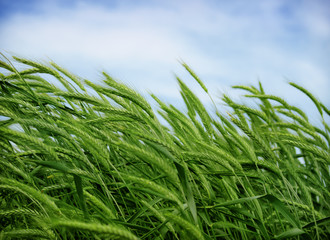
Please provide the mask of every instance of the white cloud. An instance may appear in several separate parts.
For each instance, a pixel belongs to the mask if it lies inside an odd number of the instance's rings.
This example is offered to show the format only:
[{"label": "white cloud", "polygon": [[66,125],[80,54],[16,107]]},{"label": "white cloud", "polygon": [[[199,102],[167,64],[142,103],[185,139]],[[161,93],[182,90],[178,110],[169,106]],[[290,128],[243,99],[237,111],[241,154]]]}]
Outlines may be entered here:
[{"label": "white cloud", "polygon": [[[50,13],[47,17],[43,16],[39,17],[29,16],[17,16],[13,21],[8,23],[2,30],[2,36],[11,36],[3,40],[5,45],[9,48],[24,54],[26,52],[30,54],[36,53],[63,54],[84,55],[93,59],[101,58],[99,60],[110,59],[118,61],[123,61],[129,59],[135,60],[142,59],[142,61],[152,61],[160,59],[168,60],[174,52],[178,52],[178,41],[165,30],[158,28],[156,24],[148,26],[142,22],[140,24],[136,24],[145,19],[139,19],[139,14],[135,16],[125,12],[122,15],[109,13],[102,10],[88,8],[70,12],[66,11],[66,14],[59,17]],[[127,16],[129,16],[130,20],[126,20]]]},{"label": "white cloud", "polygon": [[[291,8],[286,1],[253,1],[253,4],[241,1],[198,1],[172,1],[161,4],[128,6],[119,1],[119,5],[111,8],[80,1],[73,7],[64,7],[53,2],[52,6],[40,4],[38,14],[24,13],[13,15],[0,25],[0,44],[3,50],[36,59],[48,57],[83,76],[96,76],[95,71],[104,69],[125,81],[130,82],[139,89],[148,89],[158,94],[172,98],[179,97],[172,71],[182,76],[188,78],[176,60],[182,58],[201,76],[213,92],[233,84],[245,84],[256,83],[258,75],[266,88],[273,90],[277,88],[280,94],[286,91],[277,87],[291,88],[285,84],[283,76],[287,76],[307,87],[325,101],[329,100],[325,89],[329,88],[329,73],[321,59],[327,59],[329,48],[322,52],[321,47],[329,37],[329,20],[324,12],[318,13],[320,7],[304,2],[298,7]],[[309,79],[315,79],[312,84]]]},{"label": "white cloud", "polygon": [[320,0],[313,1],[309,1],[305,0],[304,2],[306,7],[302,8],[298,9],[298,10],[297,14],[303,24],[312,36],[319,38],[323,38],[329,40],[330,36],[330,5],[328,1]]}]

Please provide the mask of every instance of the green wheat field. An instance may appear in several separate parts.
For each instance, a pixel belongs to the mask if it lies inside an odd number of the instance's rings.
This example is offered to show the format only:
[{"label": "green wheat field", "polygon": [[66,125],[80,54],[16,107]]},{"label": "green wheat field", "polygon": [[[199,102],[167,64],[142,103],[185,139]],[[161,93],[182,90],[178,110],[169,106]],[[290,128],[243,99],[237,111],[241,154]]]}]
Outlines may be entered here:
[{"label": "green wheat field", "polygon": [[257,86],[232,86],[236,89],[245,90],[244,98],[255,103],[255,107],[237,102],[223,94],[220,104],[214,104],[210,112],[189,88],[189,81],[197,81],[202,91],[209,95],[208,89],[186,63],[180,63],[192,76],[184,81],[176,77],[185,108],[171,105],[150,94],[153,99],[150,103],[139,93],[105,73],[98,84],[78,77],[52,62],[46,64],[16,57],[8,59],[2,54],[0,67],[0,239],[184,239],[210,240],[217,239],[330,239],[330,135],[330,129],[326,121],[330,114],[330,110],[306,89],[294,83],[288,83],[298,92],[304,92],[307,101],[312,101],[318,111],[319,126],[311,124],[306,113],[279,97],[265,93],[261,84]]}]

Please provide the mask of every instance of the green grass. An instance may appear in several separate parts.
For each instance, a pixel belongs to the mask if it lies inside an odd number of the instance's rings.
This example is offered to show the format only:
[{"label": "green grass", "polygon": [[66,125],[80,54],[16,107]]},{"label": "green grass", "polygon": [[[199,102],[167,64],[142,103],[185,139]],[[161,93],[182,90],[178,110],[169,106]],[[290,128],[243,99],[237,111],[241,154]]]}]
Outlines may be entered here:
[{"label": "green grass", "polygon": [[[0,239],[225,239],[327,239],[330,235],[330,173],[329,127],[326,122],[330,111],[307,90],[294,83],[289,83],[312,101],[318,111],[321,122],[318,126],[311,124],[304,112],[279,97],[266,94],[261,86],[233,86],[247,92],[246,97],[258,103],[258,107],[253,108],[234,101],[227,96],[223,96],[222,100],[228,107],[228,113],[210,112],[182,80],[177,78],[186,110],[182,111],[152,95],[158,106],[158,113],[154,112],[150,104],[137,92],[104,73],[104,81],[98,84],[82,79],[53,63],[45,64],[14,57],[14,65],[19,63],[25,68],[19,71],[3,56],[0,68]],[[208,89],[186,63],[181,63],[205,93],[209,94]]]}]

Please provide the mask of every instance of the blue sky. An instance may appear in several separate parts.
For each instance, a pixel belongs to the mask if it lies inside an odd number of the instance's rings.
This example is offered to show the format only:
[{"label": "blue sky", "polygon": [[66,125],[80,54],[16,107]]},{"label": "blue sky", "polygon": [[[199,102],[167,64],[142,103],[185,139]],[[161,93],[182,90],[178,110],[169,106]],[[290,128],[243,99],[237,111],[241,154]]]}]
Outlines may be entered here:
[{"label": "blue sky", "polygon": [[230,86],[237,84],[247,85],[255,84],[260,80],[267,92],[286,98],[291,103],[299,106],[310,113],[313,118],[315,112],[310,101],[296,90],[288,85],[287,81],[293,81],[307,88],[330,108],[330,99],[329,93],[330,85],[330,0],[188,0],[170,0],[166,1],[148,0],[113,0],[106,1],[78,0],[73,1],[57,0],[0,0],[0,50],[8,56],[17,55],[36,60],[52,60],[82,77],[97,81],[101,79],[100,71],[105,70],[111,75],[134,87],[142,93],[152,92],[173,103],[177,102],[180,97],[174,73],[183,78],[206,104],[210,101],[185,72],[178,62],[180,58],[189,64],[211,90],[216,99],[225,93],[240,101],[237,90],[231,90]]}]

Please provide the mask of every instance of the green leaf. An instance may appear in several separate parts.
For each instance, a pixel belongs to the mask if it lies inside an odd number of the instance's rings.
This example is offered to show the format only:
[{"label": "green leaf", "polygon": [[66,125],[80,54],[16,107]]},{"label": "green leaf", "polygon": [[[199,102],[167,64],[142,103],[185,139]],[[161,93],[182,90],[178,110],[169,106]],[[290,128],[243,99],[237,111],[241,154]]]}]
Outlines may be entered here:
[{"label": "green leaf", "polygon": [[81,177],[77,176],[78,175],[73,174],[74,178],[74,180],[77,192],[79,198],[79,202],[84,214],[84,217],[87,221],[88,217],[89,219],[86,205],[86,202],[83,193],[82,181]]},{"label": "green leaf", "polygon": [[292,215],[288,209],[279,199],[272,195],[269,194],[264,197],[273,205],[273,206],[276,210],[282,214],[294,227],[300,229],[300,222],[296,220],[294,216]]},{"label": "green leaf", "polygon": [[188,178],[186,173],[186,169],[181,165],[175,162],[174,163],[178,171],[179,178],[184,192],[187,199],[187,202],[188,206],[193,218],[196,225],[198,224],[197,216],[197,212],[196,205],[191,187],[191,186],[188,181]]},{"label": "green leaf", "polygon": [[206,206],[201,208],[214,208],[227,206],[236,204],[240,204],[248,202],[253,200],[256,199],[262,198],[266,196],[267,195],[259,195],[257,196],[249,197],[237,199],[229,201],[222,203],[217,204],[212,206]]},{"label": "green leaf", "polygon": [[305,233],[306,232],[298,228],[293,228],[291,229],[290,229],[274,237],[276,239],[285,239],[296,236],[300,235]]},{"label": "green leaf", "polygon": [[223,228],[227,229],[228,227],[228,229],[232,228],[240,231],[244,231],[248,232],[253,233],[255,234],[256,233],[246,228],[240,227],[235,224],[231,223],[232,222],[219,221],[218,222],[212,223],[212,227],[215,228]]},{"label": "green leaf", "polygon": [[330,225],[330,217],[327,217],[320,219],[316,221],[311,222],[307,224],[304,227],[303,225],[303,229],[308,228],[314,227],[316,226],[328,224]]},{"label": "green leaf", "polygon": [[42,166],[47,167],[60,171],[64,173],[68,173],[72,170],[64,164],[60,162],[56,161],[32,161],[36,163],[37,163],[37,164]]}]

